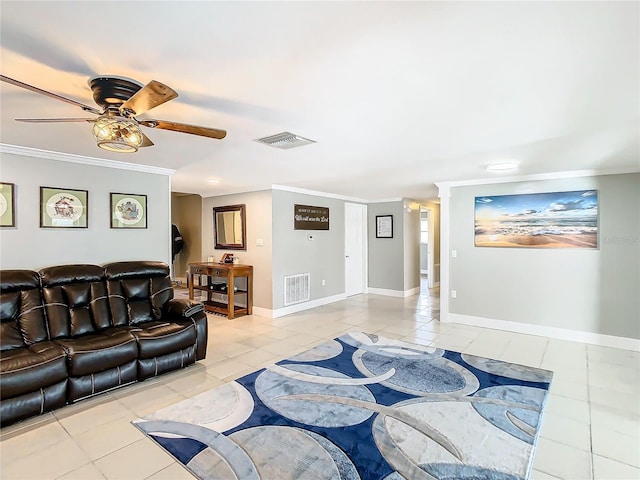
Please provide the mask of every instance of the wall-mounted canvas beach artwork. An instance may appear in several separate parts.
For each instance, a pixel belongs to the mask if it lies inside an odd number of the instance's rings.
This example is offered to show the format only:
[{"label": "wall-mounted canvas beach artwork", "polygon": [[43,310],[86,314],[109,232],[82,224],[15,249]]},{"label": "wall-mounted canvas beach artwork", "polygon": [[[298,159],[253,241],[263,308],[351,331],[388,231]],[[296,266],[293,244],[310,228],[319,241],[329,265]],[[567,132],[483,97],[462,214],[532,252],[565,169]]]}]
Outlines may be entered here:
[{"label": "wall-mounted canvas beach artwork", "polygon": [[598,197],[596,189],[576,191],[475,197],[475,246],[480,247],[566,248],[598,248]]}]

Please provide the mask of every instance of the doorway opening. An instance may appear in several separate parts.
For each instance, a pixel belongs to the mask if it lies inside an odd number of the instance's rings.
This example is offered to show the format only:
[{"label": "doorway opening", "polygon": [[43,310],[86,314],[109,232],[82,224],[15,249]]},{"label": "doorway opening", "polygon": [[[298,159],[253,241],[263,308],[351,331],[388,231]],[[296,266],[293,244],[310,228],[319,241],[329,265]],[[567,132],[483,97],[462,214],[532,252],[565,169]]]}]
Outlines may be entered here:
[{"label": "doorway opening", "polygon": [[430,210],[424,207],[420,207],[420,243],[419,247],[420,251],[420,276],[421,280],[420,285],[421,292],[427,289],[433,288],[433,262],[432,258],[433,246],[433,242],[430,237],[432,235],[430,221]]}]

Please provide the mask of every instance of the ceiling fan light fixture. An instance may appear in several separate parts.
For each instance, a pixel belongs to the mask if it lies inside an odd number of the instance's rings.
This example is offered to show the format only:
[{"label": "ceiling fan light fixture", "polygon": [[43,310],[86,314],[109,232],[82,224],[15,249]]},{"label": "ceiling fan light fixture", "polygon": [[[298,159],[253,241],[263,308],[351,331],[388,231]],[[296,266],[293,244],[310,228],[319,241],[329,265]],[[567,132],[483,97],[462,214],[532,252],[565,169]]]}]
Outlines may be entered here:
[{"label": "ceiling fan light fixture", "polygon": [[137,151],[144,141],[143,135],[138,125],[135,121],[124,117],[114,116],[102,116],[95,121],[93,127],[92,132],[97,142],[98,147],[110,151],[122,153],[132,153]]}]

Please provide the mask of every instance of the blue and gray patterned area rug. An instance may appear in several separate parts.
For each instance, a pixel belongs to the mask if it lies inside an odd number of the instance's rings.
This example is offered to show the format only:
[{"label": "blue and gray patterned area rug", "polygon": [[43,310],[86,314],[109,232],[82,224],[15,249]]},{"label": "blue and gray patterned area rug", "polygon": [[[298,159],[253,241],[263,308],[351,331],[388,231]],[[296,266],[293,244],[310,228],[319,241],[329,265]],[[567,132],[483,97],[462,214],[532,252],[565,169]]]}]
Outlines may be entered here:
[{"label": "blue and gray patterned area rug", "polygon": [[434,480],[520,480],[528,477],[552,372],[361,333],[350,333],[244,377],[136,420],[134,424],[201,479],[274,480]]}]

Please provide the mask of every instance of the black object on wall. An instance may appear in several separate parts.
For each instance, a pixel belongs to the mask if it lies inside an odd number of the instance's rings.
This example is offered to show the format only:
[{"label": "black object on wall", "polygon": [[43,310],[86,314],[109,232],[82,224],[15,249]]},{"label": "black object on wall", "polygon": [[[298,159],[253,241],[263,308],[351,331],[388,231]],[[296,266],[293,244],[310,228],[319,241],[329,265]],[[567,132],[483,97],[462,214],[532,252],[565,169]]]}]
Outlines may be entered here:
[{"label": "black object on wall", "polygon": [[175,260],[175,256],[183,249],[184,245],[184,240],[180,233],[178,227],[174,224],[172,224],[172,262],[176,261]]}]

